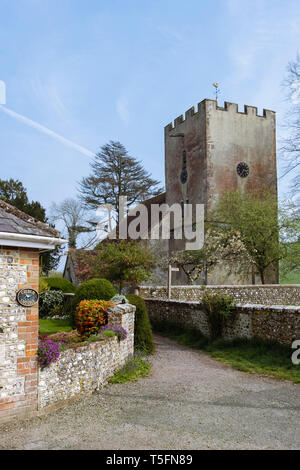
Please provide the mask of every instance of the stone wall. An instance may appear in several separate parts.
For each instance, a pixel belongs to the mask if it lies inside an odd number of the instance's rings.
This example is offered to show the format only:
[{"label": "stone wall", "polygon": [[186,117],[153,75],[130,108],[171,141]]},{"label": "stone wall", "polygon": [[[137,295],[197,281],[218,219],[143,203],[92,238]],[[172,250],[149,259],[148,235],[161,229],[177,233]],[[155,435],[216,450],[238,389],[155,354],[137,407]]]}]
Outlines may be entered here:
[{"label": "stone wall", "polygon": [[135,307],[127,304],[121,304],[109,309],[108,323],[114,326],[122,326],[128,333],[127,339],[119,342],[116,337],[108,338],[103,341],[72,348],[62,352],[57,362],[44,369],[39,371],[39,384],[38,388],[39,402],[39,410],[59,407],[65,403],[82,395],[86,395],[102,387],[107,381],[126,361],[129,355],[133,353],[134,347],[134,317]]},{"label": "stone wall", "polygon": [[0,249],[0,422],[5,421],[15,416],[27,416],[37,409],[37,364],[36,360],[38,337],[38,307],[25,308],[20,306],[16,301],[16,292],[23,287],[30,287],[38,290],[39,268],[39,254],[37,250],[31,249]]},{"label": "stone wall", "polygon": [[[230,339],[236,337],[252,337],[256,336],[265,339],[275,340],[284,344],[291,344],[293,340],[300,339],[300,307],[286,306],[272,306],[253,304],[242,305],[238,303],[236,319],[225,328],[224,337]],[[201,310],[201,306],[199,302],[174,300],[166,300],[149,298],[145,299],[150,320],[153,324],[164,321],[179,324],[197,329],[204,335],[209,335],[209,328],[205,312]]]},{"label": "stone wall", "polygon": [[[233,296],[238,303],[245,303],[271,305],[289,305],[300,306],[300,285],[291,285],[271,284],[269,285],[231,285],[205,286],[205,288],[212,292],[219,292]],[[201,300],[203,291],[203,286],[173,286],[171,293],[171,298],[180,300],[197,301]],[[139,292],[142,297],[146,298],[167,299],[167,288],[163,286],[141,286]]]}]

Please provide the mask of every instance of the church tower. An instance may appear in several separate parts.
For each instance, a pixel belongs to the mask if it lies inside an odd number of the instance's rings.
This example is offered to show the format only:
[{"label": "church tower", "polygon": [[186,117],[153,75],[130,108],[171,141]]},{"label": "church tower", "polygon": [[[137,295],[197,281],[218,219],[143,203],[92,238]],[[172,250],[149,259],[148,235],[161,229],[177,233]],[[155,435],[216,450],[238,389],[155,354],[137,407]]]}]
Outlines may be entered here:
[{"label": "church tower", "polygon": [[[220,107],[215,100],[206,99],[199,103],[197,112],[192,106],[185,114],[185,118],[181,115],[165,127],[165,164],[166,202],[170,206],[174,203],[181,203],[204,204],[206,220],[210,220],[210,214],[215,202],[224,191],[239,189],[248,193],[267,185],[277,197],[276,143],[276,133],[275,112],[263,109],[263,115],[258,115],[257,108],[250,106],[244,106],[244,112],[239,112],[237,104],[225,102],[224,107]],[[228,277],[219,269],[204,281],[208,284],[229,284]],[[183,240],[171,240],[169,245],[170,251],[186,248]],[[268,275],[267,282],[271,283],[278,282],[278,271],[276,267]],[[184,279],[178,274],[177,283],[187,283]],[[232,283],[237,283],[237,279],[231,279]],[[251,278],[244,282],[251,282]]]}]

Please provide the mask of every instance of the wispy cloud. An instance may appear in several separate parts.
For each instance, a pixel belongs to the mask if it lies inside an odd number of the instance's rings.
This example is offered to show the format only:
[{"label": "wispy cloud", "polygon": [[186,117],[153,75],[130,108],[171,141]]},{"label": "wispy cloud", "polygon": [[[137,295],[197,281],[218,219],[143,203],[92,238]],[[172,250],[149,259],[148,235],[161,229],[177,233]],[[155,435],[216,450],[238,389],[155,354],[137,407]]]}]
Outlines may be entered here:
[{"label": "wispy cloud", "polygon": [[124,96],[122,96],[117,100],[116,105],[116,109],[117,113],[122,121],[126,124],[128,124],[130,120],[129,103],[128,99]]},{"label": "wispy cloud", "polygon": [[283,24],[279,25],[275,14],[271,15],[267,3],[263,0],[258,1],[254,0],[251,5],[235,0],[227,0],[227,8],[229,16],[235,26],[228,50],[230,57],[235,68],[235,76],[237,81],[248,79],[252,77],[256,74],[261,63],[261,57],[270,49],[269,56],[271,57],[280,35],[280,29],[285,28]]},{"label": "wispy cloud", "polygon": [[[47,79],[43,81],[41,80],[40,76],[31,77],[29,81],[31,90],[38,102],[49,108],[54,111],[55,114],[60,117],[65,118],[68,113],[68,111],[62,99],[61,95],[59,91],[57,82],[57,78],[53,77],[47,77]],[[59,84],[62,85],[62,83]]]},{"label": "wispy cloud", "polygon": [[67,146],[72,148],[77,151],[91,158],[94,158],[95,154],[83,147],[69,140],[40,124],[28,118],[13,111],[9,109],[4,106],[0,105],[0,109],[2,110],[7,114],[21,122],[39,131],[44,133]]}]

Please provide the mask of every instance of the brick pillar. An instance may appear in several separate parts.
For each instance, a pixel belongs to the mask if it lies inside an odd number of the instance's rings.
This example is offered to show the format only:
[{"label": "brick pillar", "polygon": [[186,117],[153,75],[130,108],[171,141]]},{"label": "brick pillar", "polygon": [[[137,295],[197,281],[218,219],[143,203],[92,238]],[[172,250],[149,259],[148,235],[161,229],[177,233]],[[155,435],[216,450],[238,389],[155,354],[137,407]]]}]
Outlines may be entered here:
[{"label": "brick pillar", "polygon": [[0,423],[17,416],[24,417],[33,415],[37,409],[37,369],[38,325],[38,305],[28,308],[20,306],[16,301],[16,292],[23,287],[30,287],[38,291],[39,275],[39,251],[34,249],[2,248],[0,252]]}]

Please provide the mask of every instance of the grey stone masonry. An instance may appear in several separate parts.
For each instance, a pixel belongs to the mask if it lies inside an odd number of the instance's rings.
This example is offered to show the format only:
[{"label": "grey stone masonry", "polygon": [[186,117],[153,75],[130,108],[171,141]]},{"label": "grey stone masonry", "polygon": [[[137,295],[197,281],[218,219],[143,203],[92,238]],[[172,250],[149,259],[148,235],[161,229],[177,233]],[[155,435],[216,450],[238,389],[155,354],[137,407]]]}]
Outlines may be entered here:
[{"label": "grey stone masonry", "polygon": [[[180,300],[195,301],[201,300],[204,287],[211,292],[220,292],[235,298],[236,302],[245,303],[271,305],[300,305],[300,285],[292,284],[272,284],[266,285],[233,285],[183,286],[176,286],[172,287],[171,298]],[[145,298],[167,299],[167,287],[163,286],[141,286],[139,289],[140,295]]]},{"label": "grey stone masonry", "polygon": [[104,340],[86,345],[74,347],[62,352],[57,361],[49,366],[39,371],[38,400],[39,406],[39,410],[59,407],[71,400],[80,396],[89,394],[102,387],[115,372],[122,367],[128,358],[134,352],[134,328],[135,306],[128,304],[120,304],[109,309],[108,314],[108,325],[123,327],[127,331],[128,335],[126,339],[119,341],[116,337],[108,338]]},{"label": "grey stone masonry", "polygon": [[[293,340],[300,339],[300,306],[285,306],[283,305],[271,306],[255,304],[237,304],[237,315],[234,322],[228,324],[225,328],[224,337],[230,339],[237,337],[258,337],[269,340],[274,340],[284,344],[291,344]],[[145,299],[150,320],[155,326],[155,322],[169,322],[196,329],[206,336],[209,336],[209,327],[206,313],[202,310],[200,302],[179,300],[170,300],[149,298]]]}]

